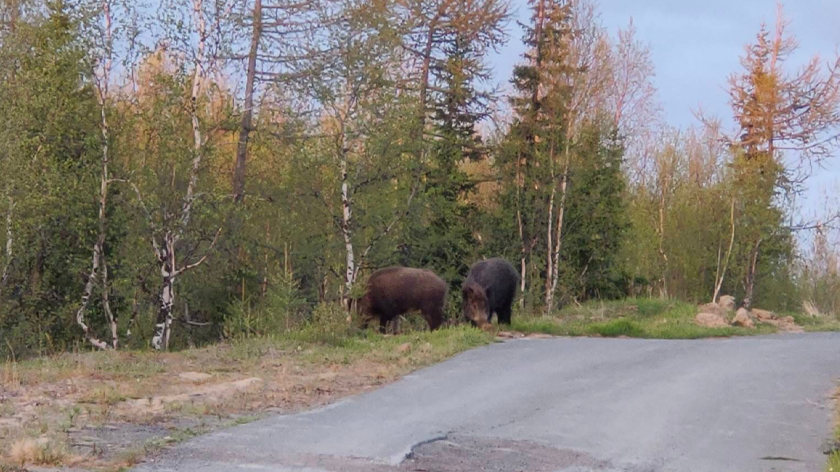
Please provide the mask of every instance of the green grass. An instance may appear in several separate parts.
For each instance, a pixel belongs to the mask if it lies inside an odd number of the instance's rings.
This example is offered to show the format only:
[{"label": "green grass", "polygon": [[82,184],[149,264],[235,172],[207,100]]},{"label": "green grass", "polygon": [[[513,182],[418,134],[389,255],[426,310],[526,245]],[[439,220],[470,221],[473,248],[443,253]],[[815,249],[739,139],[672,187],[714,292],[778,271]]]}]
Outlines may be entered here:
[{"label": "green grass", "polygon": [[[806,332],[836,332],[840,331],[840,321],[839,321],[833,317],[826,315],[819,317],[813,317],[803,313],[785,313],[781,316],[791,316],[795,319],[796,323],[802,327]],[[839,472],[840,472],[840,469],[834,469]]]},{"label": "green grass", "polygon": [[[828,462],[825,470],[828,472],[840,472],[840,451],[837,451],[830,454],[828,458]],[[840,444],[840,392],[839,390],[835,398],[835,420],[836,424],[834,436],[838,444]]]},{"label": "green grass", "polygon": [[549,316],[524,313],[514,316],[512,329],[526,333],[541,333],[560,336],[586,336],[673,339],[691,339],[745,335],[769,334],[775,331],[772,327],[766,326],[750,329],[732,327],[718,328],[708,328],[700,326],[695,323],[697,307],[691,304],[675,301],[639,298],[619,301],[600,301],[588,302],[582,305],[567,307]]},{"label": "green grass", "polygon": [[829,472],[836,472],[840,471],[840,453],[834,453],[829,456],[829,460],[826,469]]}]

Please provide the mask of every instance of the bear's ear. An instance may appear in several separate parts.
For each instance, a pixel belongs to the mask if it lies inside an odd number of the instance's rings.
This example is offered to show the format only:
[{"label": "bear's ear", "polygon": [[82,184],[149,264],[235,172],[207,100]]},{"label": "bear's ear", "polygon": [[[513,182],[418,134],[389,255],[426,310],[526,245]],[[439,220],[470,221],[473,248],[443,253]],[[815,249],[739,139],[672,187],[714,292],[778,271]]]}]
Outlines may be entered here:
[{"label": "bear's ear", "polygon": [[481,286],[474,282],[470,282],[464,286],[464,296],[469,298],[478,300],[486,297],[484,290]]}]

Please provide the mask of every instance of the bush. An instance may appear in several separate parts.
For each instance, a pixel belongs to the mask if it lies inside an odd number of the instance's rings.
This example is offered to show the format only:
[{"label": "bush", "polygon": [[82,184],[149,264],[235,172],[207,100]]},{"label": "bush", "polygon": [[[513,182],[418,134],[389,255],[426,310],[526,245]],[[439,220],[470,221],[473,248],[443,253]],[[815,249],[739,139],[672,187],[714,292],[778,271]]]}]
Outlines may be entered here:
[{"label": "bush", "polygon": [[275,276],[272,281],[266,293],[255,303],[252,299],[238,300],[231,304],[230,312],[224,321],[223,334],[227,339],[257,337],[286,333],[300,328],[305,322],[303,311],[306,305],[304,300],[300,295],[297,284],[293,278],[285,276]]}]

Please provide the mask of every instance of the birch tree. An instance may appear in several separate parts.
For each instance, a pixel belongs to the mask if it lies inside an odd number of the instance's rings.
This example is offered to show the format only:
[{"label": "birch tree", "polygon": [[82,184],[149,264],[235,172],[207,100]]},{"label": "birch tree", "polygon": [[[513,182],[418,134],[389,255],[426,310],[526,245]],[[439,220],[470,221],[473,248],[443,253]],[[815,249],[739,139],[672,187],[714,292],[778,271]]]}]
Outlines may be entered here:
[{"label": "birch tree", "polygon": [[[362,195],[375,189],[394,188],[392,182],[407,166],[402,160],[405,145],[399,142],[405,138],[399,135],[405,113],[396,90],[394,75],[398,70],[400,54],[398,41],[385,20],[390,14],[385,5],[348,1],[334,6],[335,10],[324,10],[320,24],[329,25],[317,50],[296,60],[296,71],[289,83],[316,105],[320,116],[319,131],[313,137],[335,172],[334,188],[313,192],[333,223],[343,244],[342,297],[346,300],[368,258],[378,243],[391,233],[410,205],[417,188],[414,178],[402,182],[411,186],[405,200],[378,214],[375,210],[386,208],[394,200],[381,198],[386,194],[380,194],[378,204]],[[358,211],[363,211],[368,218],[361,224]],[[328,174],[317,180],[324,180],[334,174]],[[318,187],[332,185],[322,181]]]},{"label": "birch tree", "polygon": [[[172,335],[177,279],[186,272],[196,268],[207,260],[221,233],[221,229],[195,239],[197,233],[201,233],[195,224],[197,205],[201,205],[199,190],[199,179],[208,151],[209,125],[201,120],[207,115],[205,108],[209,91],[207,83],[219,70],[228,39],[222,24],[230,19],[233,3],[217,2],[209,3],[204,0],[193,0],[189,3],[174,1],[166,5],[162,13],[161,23],[170,27],[165,36],[167,49],[172,51],[174,58],[184,57],[189,60],[183,65],[191,67],[189,81],[186,85],[188,97],[183,107],[187,114],[190,144],[188,157],[189,163],[185,169],[183,195],[176,191],[157,197],[161,208],[160,213],[153,214],[146,200],[155,189],[145,186],[132,185],[136,192],[138,201],[146,215],[152,233],[150,237],[153,251],[160,275],[157,318],[151,344],[156,350],[167,349]],[[172,184],[176,181],[177,164],[171,164]],[[191,29],[184,31],[177,26],[187,24]],[[184,142],[184,137],[173,137],[178,142]],[[202,239],[207,243],[204,249],[200,250]]]},{"label": "birch tree", "polygon": [[[76,320],[88,341],[99,349],[118,348],[119,340],[117,319],[111,307],[108,267],[105,251],[105,245],[107,234],[107,220],[109,188],[112,179],[110,169],[111,138],[109,115],[112,106],[110,94],[111,79],[115,45],[113,11],[116,3],[111,0],[101,0],[95,7],[100,11],[101,19],[93,30],[99,34],[94,48],[97,64],[93,72],[95,93],[100,115],[101,149],[97,225],[96,238],[92,249],[91,268],[84,289],[81,305],[76,313]],[[97,339],[85,320],[85,316],[94,288],[98,283],[101,294],[101,301],[110,332],[110,344]]]}]

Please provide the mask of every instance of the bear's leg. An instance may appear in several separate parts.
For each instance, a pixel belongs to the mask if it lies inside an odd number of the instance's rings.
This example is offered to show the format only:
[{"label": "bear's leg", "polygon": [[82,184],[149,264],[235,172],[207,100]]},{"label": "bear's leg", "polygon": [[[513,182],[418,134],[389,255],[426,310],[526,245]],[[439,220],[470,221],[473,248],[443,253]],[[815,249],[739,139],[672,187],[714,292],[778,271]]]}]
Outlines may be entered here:
[{"label": "bear's leg", "polygon": [[497,314],[499,324],[511,325],[511,303],[507,303],[498,309]]},{"label": "bear's leg", "polygon": [[422,316],[427,322],[431,331],[435,331],[442,325],[443,319],[443,303],[432,303],[426,305],[421,311]]}]

